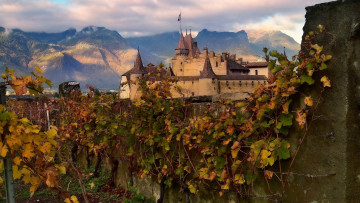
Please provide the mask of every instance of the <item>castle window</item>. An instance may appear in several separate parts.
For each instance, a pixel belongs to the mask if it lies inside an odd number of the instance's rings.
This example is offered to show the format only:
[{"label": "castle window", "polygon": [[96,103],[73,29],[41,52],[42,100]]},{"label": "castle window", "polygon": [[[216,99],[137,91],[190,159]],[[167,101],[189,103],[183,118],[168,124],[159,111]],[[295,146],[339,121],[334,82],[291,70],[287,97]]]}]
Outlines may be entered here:
[{"label": "castle window", "polygon": [[181,72],[184,70],[180,69],[180,73]]},{"label": "castle window", "polygon": [[215,83],[215,78],[212,78],[212,83]]},{"label": "castle window", "polygon": [[184,62],[179,63],[182,65],[183,63]]},{"label": "castle window", "polygon": [[229,84],[229,82],[227,80],[226,83],[227,87]]},{"label": "castle window", "polygon": [[254,81],[252,81],[252,86],[254,86]]},{"label": "castle window", "polygon": [[194,84],[194,81],[192,81],[192,84]]},{"label": "castle window", "polygon": [[258,70],[255,70],[255,75],[258,75]]},{"label": "castle window", "polygon": [[239,85],[241,86],[242,85],[242,81],[239,81]]},{"label": "castle window", "polygon": [[266,83],[266,81],[264,81],[264,86]]},{"label": "castle window", "polygon": [[216,67],[218,67],[218,62],[216,60]]}]

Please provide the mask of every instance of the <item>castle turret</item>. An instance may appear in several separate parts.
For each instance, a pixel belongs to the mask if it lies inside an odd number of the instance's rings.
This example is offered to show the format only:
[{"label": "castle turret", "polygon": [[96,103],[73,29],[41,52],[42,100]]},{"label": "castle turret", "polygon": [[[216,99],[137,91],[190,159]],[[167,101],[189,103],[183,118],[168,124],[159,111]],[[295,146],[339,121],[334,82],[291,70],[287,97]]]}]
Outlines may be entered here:
[{"label": "castle turret", "polygon": [[130,85],[130,100],[134,100],[135,99],[140,98],[141,94],[142,93],[138,92],[139,84],[139,79],[140,79],[147,73],[143,65],[143,63],[140,55],[139,48],[138,51],[136,59],[134,63],[134,67],[129,71],[130,79],[130,80],[134,83]]},{"label": "castle turret", "polygon": [[188,56],[194,58],[198,56],[200,52],[197,46],[197,42],[193,40],[191,33],[187,35],[186,34],[184,41],[185,39],[185,46],[189,51],[189,52]]},{"label": "castle turret", "polygon": [[177,56],[181,55],[188,56],[189,54],[189,49],[186,47],[184,37],[182,33],[181,33],[178,44],[175,50],[176,57]]},{"label": "castle turret", "polygon": [[206,57],[203,69],[204,70],[200,71],[199,88],[199,95],[202,96],[209,95],[213,95],[218,94],[218,81],[217,77],[212,68],[208,55],[206,55]]}]

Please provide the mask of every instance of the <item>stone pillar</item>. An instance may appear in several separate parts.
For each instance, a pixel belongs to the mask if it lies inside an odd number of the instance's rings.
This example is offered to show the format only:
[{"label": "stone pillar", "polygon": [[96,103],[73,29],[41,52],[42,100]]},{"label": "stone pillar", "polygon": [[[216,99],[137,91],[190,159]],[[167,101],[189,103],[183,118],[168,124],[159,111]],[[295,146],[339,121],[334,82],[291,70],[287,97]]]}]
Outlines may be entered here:
[{"label": "stone pillar", "polygon": [[[360,1],[337,1],[315,5],[307,8],[303,39],[309,31],[318,31],[317,25],[323,24],[327,32],[323,35],[316,38],[314,42],[324,46],[323,52],[333,56],[324,74],[328,76],[331,81],[331,87],[323,94],[323,98],[316,114],[320,117],[314,121],[295,162],[292,172],[306,175],[292,175],[286,189],[285,202],[359,202],[360,196],[360,91]],[[319,83],[314,87],[303,89],[304,95],[310,95],[314,98],[318,98],[323,84]],[[291,133],[293,148],[297,144],[304,131],[296,130]],[[315,79],[319,81],[321,76],[317,75]],[[297,102],[303,102],[303,96]]]}]

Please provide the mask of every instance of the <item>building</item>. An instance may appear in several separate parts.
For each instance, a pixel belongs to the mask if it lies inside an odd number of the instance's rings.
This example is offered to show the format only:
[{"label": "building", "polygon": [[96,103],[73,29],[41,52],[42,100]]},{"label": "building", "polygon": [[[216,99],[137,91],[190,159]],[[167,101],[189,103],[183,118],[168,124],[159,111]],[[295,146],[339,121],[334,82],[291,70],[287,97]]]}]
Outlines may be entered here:
[{"label": "building", "polygon": [[120,98],[129,98],[132,100],[142,97],[135,82],[140,78],[144,78],[150,80],[148,73],[153,72],[157,72],[163,77],[167,78],[169,77],[175,81],[177,87],[181,90],[181,94],[175,89],[171,91],[173,98],[183,97],[202,96],[212,96],[215,100],[220,98],[236,100],[241,100],[247,98],[257,85],[266,83],[269,73],[267,62],[245,62],[240,58],[236,59],[236,55],[231,55],[225,52],[217,55],[212,51],[208,52],[208,48],[204,48],[202,54],[197,46],[197,42],[193,39],[190,33],[185,36],[181,35],[172,60],[172,67],[158,69],[158,68],[151,64],[145,67],[143,65],[139,51],[132,69],[122,75],[122,82],[131,80],[135,83],[120,87]]}]

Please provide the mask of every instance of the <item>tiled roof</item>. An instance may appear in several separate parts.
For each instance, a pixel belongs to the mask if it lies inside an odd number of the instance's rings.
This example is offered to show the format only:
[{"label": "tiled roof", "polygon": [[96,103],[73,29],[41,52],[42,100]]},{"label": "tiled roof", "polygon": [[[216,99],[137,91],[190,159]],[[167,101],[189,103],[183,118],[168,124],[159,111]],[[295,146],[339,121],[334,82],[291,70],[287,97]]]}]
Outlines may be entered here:
[{"label": "tiled roof", "polygon": [[249,68],[266,67],[268,66],[268,62],[247,62],[246,64],[242,64],[246,67]]},{"label": "tiled roof", "polygon": [[227,63],[228,68],[231,70],[243,70],[245,72],[249,72],[249,69],[239,64],[232,60],[228,60]]},{"label": "tiled roof", "polygon": [[219,80],[267,80],[266,76],[262,75],[219,75],[217,76]]},{"label": "tiled roof", "polygon": [[178,44],[176,49],[186,49],[184,38],[183,34],[181,33]]},{"label": "tiled roof", "polygon": [[203,69],[200,73],[200,77],[203,78],[215,78],[217,77],[215,73],[213,71],[208,55],[207,54],[205,61]]},{"label": "tiled roof", "polygon": [[135,62],[134,63],[134,67],[128,71],[123,74],[122,75],[122,76],[126,76],[128,81],[129,79],[130,81],[130,75],[133,74],[143,74],[147,73],[146,69],[143,66],[142,60],[140,54],[139,49],[137,55]]},{"label": "tiled roof", "polygon": [[134,63],[134,67],[130,70],[130,74],[144,74],[146,73],[146,69],[145,71],[142,60],[140,54],[139,49],[137,55],[135,62]]}]

